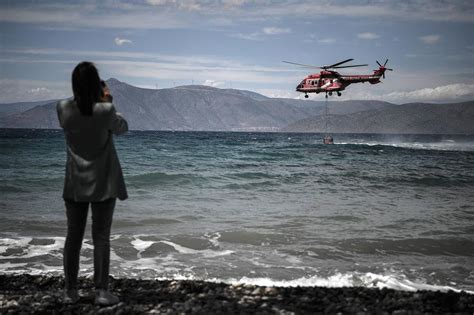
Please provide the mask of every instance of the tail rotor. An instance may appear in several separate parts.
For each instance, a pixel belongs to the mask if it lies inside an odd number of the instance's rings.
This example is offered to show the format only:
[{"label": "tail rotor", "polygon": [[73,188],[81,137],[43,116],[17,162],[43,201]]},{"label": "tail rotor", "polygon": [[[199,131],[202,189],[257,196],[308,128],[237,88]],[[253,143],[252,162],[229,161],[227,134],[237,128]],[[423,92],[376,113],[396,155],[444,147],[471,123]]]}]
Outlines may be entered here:
[{"label": "tail rotor", "polygon": [[[378,61],[375,62],[379,65],[379,69],[378,69],[382,74],[383,79],[385,79],[385,72],[386,70],[391,71],[393,71],[393,69],[384,67],[387,65],[388,61],[388,60],[387,58],[385,62],[382,66]],[[374,71],[376,71],[375,69]]]}]

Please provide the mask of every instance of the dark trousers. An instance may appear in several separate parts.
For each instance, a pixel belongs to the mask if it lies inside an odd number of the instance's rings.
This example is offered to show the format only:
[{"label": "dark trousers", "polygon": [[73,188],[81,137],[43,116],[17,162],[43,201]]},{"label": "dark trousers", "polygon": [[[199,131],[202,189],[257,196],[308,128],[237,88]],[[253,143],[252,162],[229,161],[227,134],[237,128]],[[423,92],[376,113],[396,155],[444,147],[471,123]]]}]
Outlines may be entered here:
[{"label": "dark trousers", "polygon": [[108,285],[110,254],[110,234],[116,198],[112,198],[101,202],[77,202],[69,200],[65,201],[67,217],[67,234],[64,251],[63,259],[66,289],[73,289],[77,288],[77,282],[79,267],[80,252],[87,220],[89,204],[91,204],[92,214],[92,236],[94,248],[94,284],[97,289],[107,289]]}]

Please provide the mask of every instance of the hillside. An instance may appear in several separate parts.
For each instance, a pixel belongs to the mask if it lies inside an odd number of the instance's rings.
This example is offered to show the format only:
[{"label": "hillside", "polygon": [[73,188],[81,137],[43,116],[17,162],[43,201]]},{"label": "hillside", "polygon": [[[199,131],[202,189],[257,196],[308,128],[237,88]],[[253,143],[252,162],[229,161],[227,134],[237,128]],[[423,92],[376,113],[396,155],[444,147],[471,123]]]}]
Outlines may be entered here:
[{"label": "hillside", "polygon": [[[269,98],[254,92],[232,89],[222,89],[206,86],[194,85],[163,89],[147,89],[135,87],[110,78],[107,82],[114,97],[114,103],[118,111],[126,117],[132,130],[178,130],[201,131],[275,131],[298,132],[325,132],[325,102],[304,100]],[[451,104],[430,104],[416,103],[399,105],[378,101],[330,101],[328,105],[329,111],[328,132],[337,133],[427,133],[435,134],[448,133],[474,134],[474,102]],[[0,128],[39,128],[46,129],[59,128],[55,108],[57,100],[34,103],[0,104]]]},{"label": "hillside", "polygon": [[[255,92],[232,89],[221,89],[205,86],[192,85],[165,89],[145,89],[132,86],[114,79],[109,79],[107,82],[114,98],[115,107],[127,118],[131,130],[195,130],[218,131],[276,131],[299,120],[324,113],[324,102],[318,102],[303,100],[268,98]],[[0,127],[7,128],[59,128],[57,121],[55,106],[56,100],[46,104],[40,105],[22,112],[17,112],[0,118]],[[388,103],[373,101],[369,102],[350,101],[346,102],[329,102],[331,111],[347,114],[369,109],[379,109],[392,105]]]},{"label": "hillside", "polygon": [[0,117],[22,112],[40,105],[42,105],[53,102],[53,99],[48,101],[24,102],[15,103],[1,104],[0,105]]}]

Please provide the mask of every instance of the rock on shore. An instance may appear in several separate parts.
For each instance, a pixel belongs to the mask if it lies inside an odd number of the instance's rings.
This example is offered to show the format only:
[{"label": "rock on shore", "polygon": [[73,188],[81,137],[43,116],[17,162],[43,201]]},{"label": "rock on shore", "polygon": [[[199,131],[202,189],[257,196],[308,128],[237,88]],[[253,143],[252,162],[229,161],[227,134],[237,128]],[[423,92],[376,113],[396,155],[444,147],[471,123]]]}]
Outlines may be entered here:
[{"label": "rock on shore", "polygon": [[437,314],[441,313],[470,314],[474,313],[474,295],[463,292],[459,293],[451,291],[445,293],[429,291],[408,292],[389,289],[307,287],[263,287],[251,285],[233,285],[200,281],[170,281],[123,279],[110,279],[110,289],[122,299],[119,304],[109,307],[94,306],[93,284],[90,279],[81,278],[79,284],[80,301],[73,305],[62,304],[62,290],[65,280],[61,277],[22,275],[0,275],[0,314],[60,313],[79,314],[141,314],[145,313],[168,314],[184,313],[189,314],[214,314],[218,313],[239,314],[257,313],[262,314],[306,314],[329,313],[386,314],[422,314],[426,313]]}]

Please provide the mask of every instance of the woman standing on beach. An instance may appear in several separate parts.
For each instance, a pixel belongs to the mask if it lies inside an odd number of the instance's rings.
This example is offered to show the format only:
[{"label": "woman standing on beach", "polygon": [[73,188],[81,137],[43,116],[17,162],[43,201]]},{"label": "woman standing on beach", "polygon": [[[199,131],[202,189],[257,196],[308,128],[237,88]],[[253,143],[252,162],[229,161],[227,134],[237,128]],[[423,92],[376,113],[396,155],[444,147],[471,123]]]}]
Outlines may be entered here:
[{"label": "woman standing on beach", "polygon": [[114,146],[112,134],[118,135],[124,133],[128,130],[127,121],[114,109],[108,90],[103,89],[97,69],[92,62],[80,62],[72,72],[72,79],[73,99],[60,101],[57,105],[57,110],[60,126],[64,129],[67,146],[67,155],[66,170],[63,197],[65,201],[67,220],[67,234],[63,256],[65,279],[64,303],[76,303],[79,299],[77,284],[80,254],[87,218],[90,203],[92,211],[92,234],[94,249],[94,265],[95,303],[101,305],[110,305],[118,303],[119,299],[108,291],[108,285],[110,250],[110,233],[116,198],[123,200],[127,198],[127,193],[119,160]]}]

